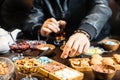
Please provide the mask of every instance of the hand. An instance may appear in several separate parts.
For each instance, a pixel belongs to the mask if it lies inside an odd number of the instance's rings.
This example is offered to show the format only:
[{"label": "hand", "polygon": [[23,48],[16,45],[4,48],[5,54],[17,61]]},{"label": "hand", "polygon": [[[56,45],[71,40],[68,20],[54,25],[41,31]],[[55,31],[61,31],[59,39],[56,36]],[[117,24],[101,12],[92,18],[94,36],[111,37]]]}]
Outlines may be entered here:
[{"label": "hand", "polygon": [[53,18],[50,18],[46,20],[43,24],[41,28],[40,32],[42,36],[47,36],[51,33],[53,32],[56,33],[60,31],[59,24],[57,20]]},{"label": "hand", "polygon": [[55,18],[50,18],[46,20],[41,28],[40,32],[42,36],[48,36],[50,33],[55,32],[53,33],[58,33],[60,31],[60,27],[61,27],[65,28],[66,24],[66,22],[62,20],[57,21]]},{"label": "hand", "polygon": [[61,58],[66,59],[64,58],[70,57],[74,57],[80,55],[82,53],[86,52],[90,45],[90,42],[88,38],[85,34],[81,33],[76,33],[72,35],[67,42],[63,50],[63,53],[61,54]]}]

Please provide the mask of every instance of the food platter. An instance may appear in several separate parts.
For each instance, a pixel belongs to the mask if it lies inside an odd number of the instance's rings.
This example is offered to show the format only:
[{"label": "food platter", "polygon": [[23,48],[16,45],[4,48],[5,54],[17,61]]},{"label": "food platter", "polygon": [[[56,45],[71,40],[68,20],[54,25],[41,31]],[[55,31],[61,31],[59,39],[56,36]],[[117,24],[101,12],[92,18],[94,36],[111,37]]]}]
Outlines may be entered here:
[{"label": "food platter", "polygon": [[119,54],[115,54],[111,57],[103,57],[99,55],[94,55],[89,58],[75,58],[69,59],[71,67],[79,71],[92,71],[92,65],[96,65],[100,64],[105,65],[110,65],[115,67],[117,69],[115,70],[120,70],[120,65],[119,61],[120,59],[120,55]]},{"label": "food platter", "polygon": [[[42,56],[36,59],[34,58],[26,58],[28,57],[18,60],[16,60],[15,63],[18,67],[18,65],[22,66],[20,72],[25,73],[30,73],[30,71],[34,72],[34,73],[41,74],[47,77],[48,77],[53,80],[83,80],[84,75],[83,73],[73,69],[67,66],[56,61],[54,61],[54,60],[44,56]],[[35,73],[34,71],[32,68],[30,70],[30,66],[33,66],[33,63],[35,64],[38,64],[39,66],[39,68],[36,68]],[[36,63],[33,62],[38,62]],[[19,67],[18,70],[20,69]]]}]

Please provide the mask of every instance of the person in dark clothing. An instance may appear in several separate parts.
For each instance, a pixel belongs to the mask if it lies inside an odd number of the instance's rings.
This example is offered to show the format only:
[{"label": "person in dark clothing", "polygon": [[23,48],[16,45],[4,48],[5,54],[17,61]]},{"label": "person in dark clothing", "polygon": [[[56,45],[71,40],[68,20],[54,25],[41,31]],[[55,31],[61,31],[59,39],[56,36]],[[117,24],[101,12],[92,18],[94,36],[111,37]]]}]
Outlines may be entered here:
[{"label": "person in dark clothing", "polygon": [[120,0],[114,0],[115,1],[120,7]]},{"label": "person in dark clothing", "polygon": [[[30,14],[29,12],[28,18],[24,21],[24,25],[22,29],[23,33],[35,39],[35,37],[36,39],[39,32],[41,37],[41,38],[49,36],[52,33],[56,33],[60,31],[59,22],[61,20],[65,21],[66,22],[65,33],[66,31],[66,36],[68,39],[62,53],[61,58],[73,57],[82,53],[83,53],[89,48],[91,40],[98,41],[100,40],[109,34],[109,24],[107,24],[108,20],[112,13],[111,10],[108,5],[109,0],[34,0],[33,9],[32,7]],[[8,5],[7,3],[6,5]]]},{"label": "person in dark clothing", "polygon": [[111,32],[110,31],[111,35],[112,36],[116,36],[116,37],[120,36],[120,0],[110,0],[110,1],[109,5],[112,11],[112,16],[110,18]]},{"label": "person in dark clothing", "polygon": [[[0,12],[1,20],[1,27],[10,32],[16,29],[17,27],[17,29],[21,29],[22,31],[23,27],[23,26],[25,22],[25,21],[28,17],[28,13],[29,15],[31,8],[32,10],[33,4],[33,0],[2,0],[0,10],[1,8]],[[20,38],[26,39],[30,39],[32,38],[25,36],[27,35],[22,33],[24,32],[20,32],[17,37],[19,40],[19,38],[22,39]]]}]

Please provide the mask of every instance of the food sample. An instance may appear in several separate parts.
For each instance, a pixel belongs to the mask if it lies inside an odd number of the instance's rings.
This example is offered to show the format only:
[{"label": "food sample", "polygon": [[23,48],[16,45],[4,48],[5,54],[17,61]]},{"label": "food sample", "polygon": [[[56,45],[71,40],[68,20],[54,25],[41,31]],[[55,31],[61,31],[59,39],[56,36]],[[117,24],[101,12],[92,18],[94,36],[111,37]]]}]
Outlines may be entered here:
[{"label": "food sample", "polygon": [[97,54],[93,55],[92,54],[91,58],[94,59],[102,60],[103,58],[103,57]]},{"label": "food sample", "polygon": [[94,65],[93,68],[95,71],[103,73],[112,73],[116,70],[114,68],[109,65]]},{"label": "food sample", "polygon": [[42,53],[42,52],[48,50],[46,49],[50,49],[43,55],[45,56],[52,55],[53,51],[55,48],[56,47],[52,44],[40,44],[42,45],[37,45],[37,49]]},{"label": "food sample", "polygon": [[72,69],[73,68],[79,71],[91,71],[90,59],[88,58],[71,58],[73,59],[69,59]]},{"label": "food sample", "polygon": [[113,45],[117,45],[119,43],[111,41],[106,41],[105,44]]},{"label": "food sample", "polygon": [[107,65],[114,65],[114,60],[111,58],[103,58],[102,63],[102,64]]},{"label": "food sample", "polygon": [[34,58],[30,58],[26,57],[26,58],[20,60],[16,60],[15,63],[15,65],[19,72],[20,71],[21,73],[28,74],[37,72],[37,70],[40,66],[41,65],[39,61],[38,60]]},{"label": "food sample", "polygon": [[46,44],[45,43],[44,41],[36,41],[32,40],[34,41],[22,41],[15,44],[13,44],[9,46],[11,51],[17,52],[21,52],[26,50],[29,49],[37,49],[37,46],[42,44]]},{"label": "food sample", "polygon": [[49,63],[53,62],[53,60],[47,57],[42,56],[37,59],[41,64],[41,65],[45,65]]},{"label": "food sample", "polygon": [[38,49],[43,51],[48,49],[49,47],[52,51],[55,47],[55,46],[51,44],[41,44],[43,45],[38,45],[37,48]]},{"label": "food sample", "polygon": [[89,63],[90,60],[87,58],[83,58],[78,60],[76,59],[75,61],[75,58],[72,62],[75,66],[79,66],[83,67],[90,66]]},{"label": "food sample", "polygon": [[36,41],[32,40],[34,41],[26,41],[30,46],[31,49],[37,49],[37,46],[42,44],[46,42],[40,41]]},{"label": "food sample", "polygon": [[113,57],[117,62],[118,63],[120,64],[120,55],[118,54],[114,54]]},{"label": "food sample", "polygon": [[8,67],[5,63],[1,62],[0,63],[0,75],[4,75],[8,73]]},{"label": "food sample", "polygon": [[30,48],[30,45],[25,41],[22,42],[10,45],[10,50],[13,51],[17,52],[21,52]]},{"label": "food sample", "polygon": [[101,54],[105,51],[104,50],[103,48],[91,46],[85,54],[88,55]]},{"label": "food sample", "polygon": [[90,64],[94,65],[97,64],[101,64],[103,63],[99,60],[97,59],[91,59]]},{"label": "food sample", "polygon": [[[55,72],[54,74],[60,78],[62,80],[73,80],[71,79],[75,80],[73,79],[77,77],[80,76],[80,72],[79,74],[77,71],[69,69],[70,68],[65,68],[61,70]],[[74,79],[77,80],[81,80],[79,77],[78,79]]]},{"label": "food sample", "polygon": [[54,72],[65,68],[65,67],[67,67],[62,64],[54,62],[50,63],[49,63],[43,66],[42,68],[50,72]]},{"label": "food sample", "polygon": [[93,55],[90,61],[90,64],[94,65],[97,64],[102,64],[102,62],[101,62],[103,58],[102,57],[102,56],[95,54],[97,55]]}]

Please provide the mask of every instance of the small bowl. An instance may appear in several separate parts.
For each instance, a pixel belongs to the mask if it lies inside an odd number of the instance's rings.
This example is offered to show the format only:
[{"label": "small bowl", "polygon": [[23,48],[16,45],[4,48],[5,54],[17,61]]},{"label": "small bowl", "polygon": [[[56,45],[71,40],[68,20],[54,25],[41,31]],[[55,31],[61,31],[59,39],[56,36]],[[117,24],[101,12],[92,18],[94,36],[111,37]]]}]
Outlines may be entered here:
[{"label": "small bowl", "polygon": [[22,73],[25,74],[29,74],[36,73],[40,67],[40,65],[41,65],[37,59],[28,57],[26,57],[15,61],[14,63],[17,70]]},{"label": "small bowl", "polygon": [[60,50],[64,50],[63,49],[65,46],[66,45],[61,45],[60,48]]},{"label": "small bowl", "polygon": [[92,68],[94,75],[96,80],[112,80],[112,79],[114,76],[116,72],[116,71],[115,67],[114,67],[110,65],[105,65],[100,64],[96,65],[93,65]]},{"label": "small bowl", "polygon": [[109,39],[105,40],[101,43],[103,43],[103,47],[108,50],[112,51],[116,51],[119,47],[120,42],[118,40],[112,39]]},{"label": "small bowl", "polygon": [[6,74],[2,75],[0,75],[0,80],[10,80],[12,77],[14,73],[15,70],[14,67],[15,69],[14,64],[9,58],[4,57],[0,57],[0,62],[6,65],[8,69],[6,70],[8,70]]},{"label": "small bowl", "polygon": [[38,45],[37,48],[38,49],[42,52],[48,49],[49,48],[51,49],[46,53],[43,55],[51,55],[53,51],[55,48],[55,46],[51,44],[40,44],[42,45]]}]

